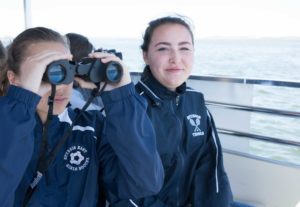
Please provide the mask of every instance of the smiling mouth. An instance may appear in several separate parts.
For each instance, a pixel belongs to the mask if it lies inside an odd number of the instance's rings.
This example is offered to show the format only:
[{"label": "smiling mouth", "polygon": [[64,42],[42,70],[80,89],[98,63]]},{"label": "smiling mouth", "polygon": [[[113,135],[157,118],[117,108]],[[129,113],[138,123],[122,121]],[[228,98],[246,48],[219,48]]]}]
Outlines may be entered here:
[{"label": "smiling mouth", "polygon": [[166,71],[171,72],[175,72],[183,70],[179,68],[168,68],[170,69],[166,69]]},{"label": "smiling mouth", "polygon": [[61,102],[66,100],[66,98],[55,98],[54,101],[57,102]]}]

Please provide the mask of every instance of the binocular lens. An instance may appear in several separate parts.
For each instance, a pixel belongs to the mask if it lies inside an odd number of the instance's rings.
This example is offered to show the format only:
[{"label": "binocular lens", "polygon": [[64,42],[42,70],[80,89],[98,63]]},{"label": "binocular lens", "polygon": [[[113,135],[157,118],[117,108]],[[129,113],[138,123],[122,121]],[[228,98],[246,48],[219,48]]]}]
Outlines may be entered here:
[{"label": "binocular lens", "polygon": [[113,63],[109,63],[106,70],[106,77],[109,82],[115,83],[119,82],[122,77],[123,73],[123,70],[121,65],[116,62],[111,62]]},{"label": "binocular lens", "polygon": [[57,84],[61,83],[64,79],[66,75],[66,73],[65,68],[61,65],[57,64],[59,65],[54,65],[50,68],[47,71],[48,78],[51,83]]}]

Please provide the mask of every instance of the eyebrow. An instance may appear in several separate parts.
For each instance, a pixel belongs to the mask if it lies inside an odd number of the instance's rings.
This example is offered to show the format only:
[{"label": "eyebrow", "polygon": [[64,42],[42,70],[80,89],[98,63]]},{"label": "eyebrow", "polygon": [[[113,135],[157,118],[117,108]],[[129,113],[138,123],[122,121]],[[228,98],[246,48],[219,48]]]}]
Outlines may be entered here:
[{"label": "eyebrow", "polygon": [[[159,42],[153,46],[156,47],[160,45],[164,45],[169,46],[172,44],[168,42]],[[179,45],[181,46],[182,45],[186,45],[187,44],[192,45],[191,42],[185,41],[184,42],[180,42]]]}]

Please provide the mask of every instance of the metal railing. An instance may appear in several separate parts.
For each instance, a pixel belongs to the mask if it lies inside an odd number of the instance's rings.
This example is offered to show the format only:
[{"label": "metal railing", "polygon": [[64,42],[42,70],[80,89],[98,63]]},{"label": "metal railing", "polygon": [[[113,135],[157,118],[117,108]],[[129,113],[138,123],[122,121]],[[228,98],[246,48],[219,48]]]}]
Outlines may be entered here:
[{"label": "metal railing", "polygon": [[[245,84],[263,85],[272,86],[278,86],[290,88],[296,88],[300,89],[300,82],[288,81],[269,80],[257,79],[235,78],[224,77],[206,76],[191,76],[190,79],[193,80],[211,81],[232,83]],[[222,107],[234,110],[246,111],[251,112],[267,114],[279,116],[283,116],[293,118],[300,118],[300,112],[287,110],[283,110],[261,107],[251,106],[236,104],[206,100],[206,104],[211,106]],[[253,139],[268,142],[277,144],[281,144],[300,147],[300,141],[295,141],[267,136],[246,132],[239,131],[228,129],[221,128],[217,128],[220,134],[225,134],[240,137]]]},{"label": "metal railing", "polygon": [[278,115],[283,116],[300,118],[300,112],[286,110],[282,110],[269,108],[260,107],[250,106],[235,104],[221,102],[211,101],[206,101],[207,106],[208,105],[219,106],[228,108],[236,110],[240,110],[252,112],[258,112],[267,114]]},{"label": "metal railing", "polygon": [[245,132],[238,131],[221,128],[217,128],[218,132],[218,133],[223,134],[231,135],[241,137],[255,139],[260,141],[264,141],[279,144],[289,145],[292,146],[296,146],[300,147],[300,142],[290,140],[286,140],[278,138],[266,136],[256,134]]},{"label": "metal railing", "polygon": [[[223,107],[235,110],[240,110],[244,111],[261,113],[274,115],[290,117],[296,118],[300,118],[300,112],[283,110],[273,109],[269,108],[257,107],[242,105],[225,103],[212,101],[206,101],[206,104],[214,106]],[[221,128],[217,127],[218,133],[241,137],[254,139],[278,144],[282,144],[300,147],[300,142],[289,140],[272,137],[259,135],[257,134],[239,131]]]},{"label": "metal railing", "polygon": [[287,81],[277,80],[266,79],[246,78],[234,78],[230,77],[212,76],[208,76],[200,75],[202,76],[195,75],[193,75],[188,79],[195,80],[211,81],[222,82],[236,83],[245,84],[264,85],[269,86],[279,86],[293,88],[300,88],[300,82],[285,80]]}]

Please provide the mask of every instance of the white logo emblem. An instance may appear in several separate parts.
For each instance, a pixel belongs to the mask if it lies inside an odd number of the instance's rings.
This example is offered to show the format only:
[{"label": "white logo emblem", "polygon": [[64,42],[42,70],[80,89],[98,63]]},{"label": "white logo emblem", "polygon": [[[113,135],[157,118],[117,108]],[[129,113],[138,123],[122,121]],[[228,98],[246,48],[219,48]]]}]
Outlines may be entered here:
[{"label": "white logo emblem", "polygon": [[64,155],[64,159],[67,163],[66,166],[69,170],[76,171],[80,171],[87,167],[87,166],[89,163],[90,158],[88,157],[87,156],[87,149],[81,146],[73,146],[68,149],[67,150]]},{"label": "white logo emblem", "polygon": [[200,124],[201,117],[200,115],[192,114],[190,115],[188,115],[187,118],[188,119],[190,124],[195,127],[194,130],[195,131],[191,134],[195,137],[195,136],[199,136],[204,135],[204,132],[199,128]]},{"label": "white logo emblem", "polygon": [[81,163],[84,159],[84,158],[81,153],[80,151],[76,151],[75,153],[71,153],[70,156],[71,157],[70,162],[71,164],[80,165]]}]

